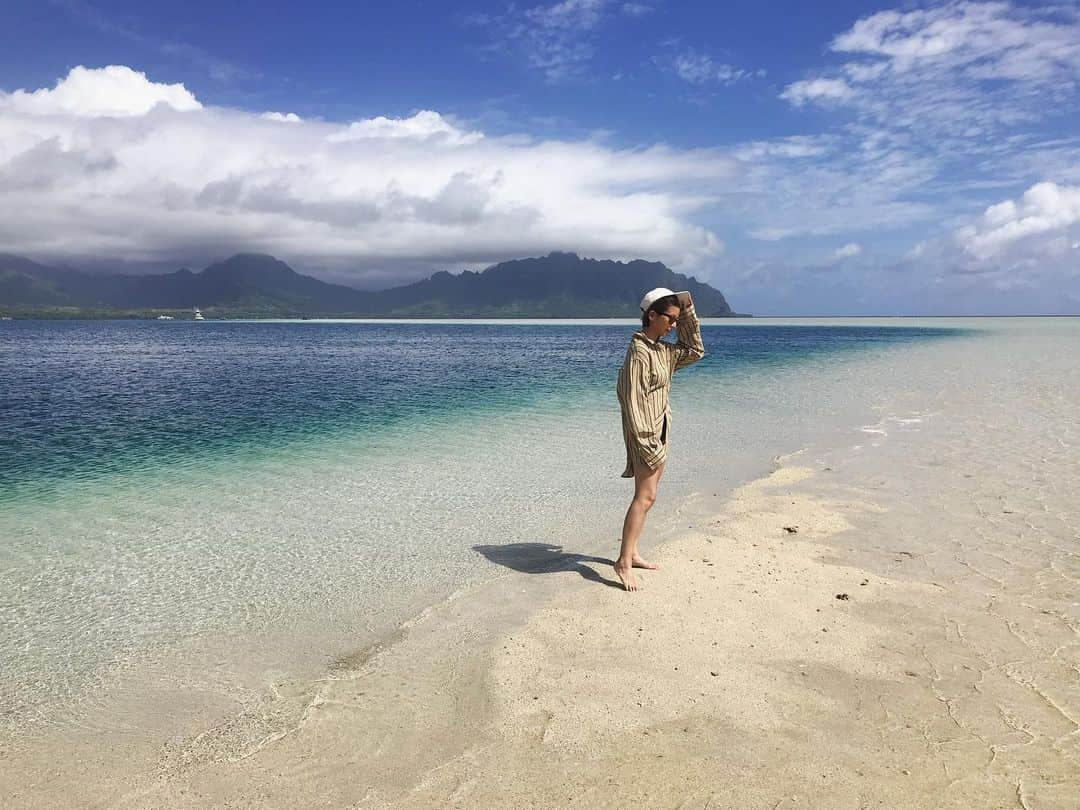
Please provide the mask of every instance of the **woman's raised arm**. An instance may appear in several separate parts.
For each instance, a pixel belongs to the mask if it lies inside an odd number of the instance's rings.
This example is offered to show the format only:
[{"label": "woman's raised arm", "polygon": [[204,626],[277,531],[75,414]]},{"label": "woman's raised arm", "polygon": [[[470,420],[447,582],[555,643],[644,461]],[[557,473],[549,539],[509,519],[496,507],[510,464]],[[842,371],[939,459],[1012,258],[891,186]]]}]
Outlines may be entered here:
[{"label": "woman's raised arm", "polygon": [[705,355],[704,346],[700,330],[700,323],[692,302],[689,302],[681,311],[676,331],[677,341],[671,348],[675,361],[672,367],[672,372],[676,371],[702,359]]}]

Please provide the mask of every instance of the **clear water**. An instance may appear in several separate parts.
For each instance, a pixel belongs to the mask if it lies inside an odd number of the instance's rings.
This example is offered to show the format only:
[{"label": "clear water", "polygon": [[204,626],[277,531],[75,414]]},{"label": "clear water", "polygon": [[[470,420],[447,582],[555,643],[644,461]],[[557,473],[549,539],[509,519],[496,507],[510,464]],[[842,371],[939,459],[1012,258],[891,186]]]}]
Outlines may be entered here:
[{"label": "clear water", "polygon": [[[633,325],[627,322],[546,323],[0,322],[0,729],[17,734],[79,720],[124,677],[227,693],[279,672],[313,671],[381,636],[402,619],[460,588],[500,573],[475,547],[541,541],[580,551],[613,550],[631,485],[618,477],[624,460],[614,382]],[[795,449],[869,409],[881,354],[972,334],[949,326],[720,324],[702,328],[708,357],[675,378],[672,452],[651,530],[675,520],[677,498],[707,488],[721,489],[765,470],[774,454]]]}]

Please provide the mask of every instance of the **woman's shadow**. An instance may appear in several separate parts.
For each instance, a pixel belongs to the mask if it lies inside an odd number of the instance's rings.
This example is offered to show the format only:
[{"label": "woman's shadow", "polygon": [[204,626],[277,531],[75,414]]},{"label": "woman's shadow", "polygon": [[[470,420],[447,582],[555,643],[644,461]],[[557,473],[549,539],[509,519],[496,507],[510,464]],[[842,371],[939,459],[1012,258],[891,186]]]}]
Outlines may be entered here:
[{"label": "woman's shadow", "polygon": [[522,573],[535,574],[542,574],[572,571],[579,573],[585,579],[622,590],[622,584],[615,580],[606,578],[585,563],[598,563],[611,566],[614,562],[606,558],[566,552],[560,546],[544,543],[512,543],[504,545],[477,545],[472,548],[492,562]]}]

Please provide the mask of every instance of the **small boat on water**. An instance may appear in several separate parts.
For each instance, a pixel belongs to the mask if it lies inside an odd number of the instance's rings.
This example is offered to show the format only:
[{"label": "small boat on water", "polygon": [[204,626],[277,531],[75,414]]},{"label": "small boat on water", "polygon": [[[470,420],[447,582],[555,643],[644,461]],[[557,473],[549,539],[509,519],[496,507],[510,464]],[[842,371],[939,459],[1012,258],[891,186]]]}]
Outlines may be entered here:
[{"label": "small boat on water", "polygon": [[193,308],[194,314],[194,320],[199,321],[206,320],[197,306]]},{"label": "small boat on water", "polygon": [[157,320],[173,320],[174,318],[175,317],[168,315],[162,314],[158,316],[157,315]]}]

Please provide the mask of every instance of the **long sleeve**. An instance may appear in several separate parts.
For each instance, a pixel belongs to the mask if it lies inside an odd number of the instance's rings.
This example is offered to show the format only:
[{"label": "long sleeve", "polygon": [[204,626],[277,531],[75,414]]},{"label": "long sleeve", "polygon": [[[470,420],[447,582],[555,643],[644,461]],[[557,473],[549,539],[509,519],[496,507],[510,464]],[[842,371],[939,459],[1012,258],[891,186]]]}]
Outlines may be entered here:
[{"label": "long sleeve", "polygon": [[705,354],[704,346],[700,330],[700,322],[692,304],[682,310],[677,328],[677,343],[671,347],[673,363],[672,368],[672,373],[693,363],[703,358]]},{"label": "long sleeve", "polygon": [[664,415],[656,400],[647,396],[648,389],[649,364],[647,359],[631,349],[628,353],[618,381],[618,395],[623,407],[624,419],[624,430],[627,442],[632,445],[633,455],[646,463],[653,470],[666,458],[666,449],[660,440],[659,427]]}]

